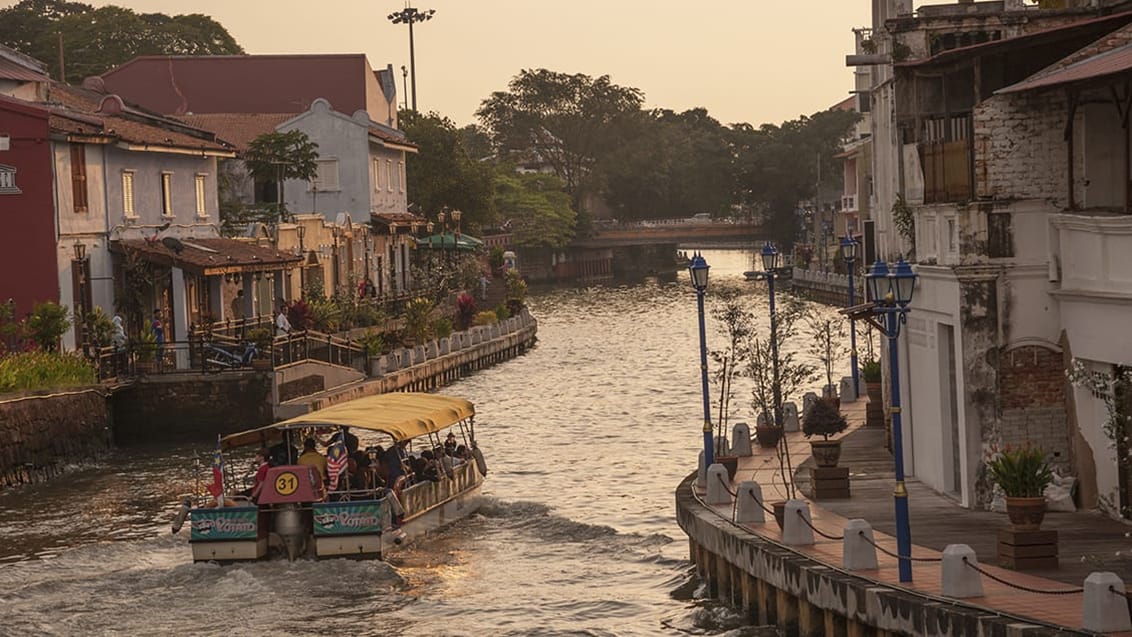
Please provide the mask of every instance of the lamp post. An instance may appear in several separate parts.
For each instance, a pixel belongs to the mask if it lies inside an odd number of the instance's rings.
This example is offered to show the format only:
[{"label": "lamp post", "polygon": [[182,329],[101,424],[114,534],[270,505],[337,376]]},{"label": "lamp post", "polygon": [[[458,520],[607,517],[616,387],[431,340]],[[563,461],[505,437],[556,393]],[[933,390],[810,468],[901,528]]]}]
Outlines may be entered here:
[{"label": "lamp post", "polygon": [[714,450],[710,409],[704,307],[704,295],[707,287],[709,266],[698,251],[689,261],[689,270],[691,283],[697,294],[700,350],[702,390],[702,395],[704,416],[703,429],[704,451],[704,467],[710,467],[714,462]]},{"label": "lamp post", "polygon": [[[841,239],[840,247],[841,253],[847,267],[848,275],[848,304],[851,308],[855,303],[854,271],[859,244],[851,235],[847,235]],[[856,344],[855,319],[850,318],[851,372],[855,398],[860,398],[858,360],[858,354]]]},{"label": "lamp post", "polygon": [[783,423],[781,403],[781,390],[779,378],[779,361],[774,282],[778,266],[779,254],[776,248],[769,242],[763,246],[760,254],[768,287],[771,340],[772,370],[773,414],[775,428],[781,431],[783,427]]},{"label": "lamp post", "polygon": [[454,225],[454,234],[453,259],[458,269],[459,266],[460,255],[459,252],[459,242],[461,235],[461,224],[462,210],[456,209],[451,211],[450,215]]},{"label": "lamp post", "polygon": [[883,328],[889,343],[891,394],[892,434],[895,469],[894,507],[899,563],[899,578],[901,582],[912,582],[912,576],[910,556],[911,546],[908,507],[908,496],[904,480],[899,377],[898,339],[901,325],[906,323],[909,304],[913,295],[916,276],[907,262],[900,258],[891,271],[883,261],[877,260],[866,277],[869,295],[874,303],[873,313],[884,316]]},{"label": "lamp post", "polygon": [[423,22],[431,19],[435,13],[435,9],[429,9],[421,11],[410,6],[398,12],[391,13],[386,17],[394,24],[408,24],[409,30],[410,56],[410,66],[412,77],[412,111],[417,112],[415,65],[415,52],[414,47],[413,24],[419,22]]},{"label": "lamp post", "polygon": [[305,235],[305,227],[300,223],[296,226],[296,230],[299,242],[299,249],[302,260],[300,263],[300,298],[303,298],[305,294],[305,274],[307,257],[305,251],[304,239]]},{"label": "lamp post", "polygon": [[445,251],[444,259],[445,259],[444,263],[445,267],[449,263],[447,255],[446,239],[447,227],[446,218],[447,220],[447,207],[444,207],[437,215],[438,222],[441,235],[441,247],[443,251]]},{"label": "lamp post", "polygon": [[428,271],[431,278],[433,266],[433,251],[434,247],[432,244],[432,240],[435,224],[430,220],[426,225],[427,233],[430,238],[429,243]]}]

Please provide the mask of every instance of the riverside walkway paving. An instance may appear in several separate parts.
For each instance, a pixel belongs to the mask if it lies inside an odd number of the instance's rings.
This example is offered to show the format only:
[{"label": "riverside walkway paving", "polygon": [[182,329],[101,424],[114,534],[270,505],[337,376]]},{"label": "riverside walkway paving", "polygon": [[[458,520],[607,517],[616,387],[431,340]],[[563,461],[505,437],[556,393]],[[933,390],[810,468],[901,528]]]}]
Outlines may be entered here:
[{"label": "riverside walkway paving", "polygon": [[[937,493],[912,478],[906,480],[909,496],[913,557],[933,560],[950,544],[968,544],[976,553],[981,569],[1012,584],[1040,591],[1061,593],[1080,588],[1089,572],[1108,570],[1117,573],[1126,584],[1132,583],[1132,557],[1123,555],[1132,548],[1131,527],[1092,510],[1073,513],[1047,513],[1042,527],[1059,531],[1059,568],[1021,572],[997,567],[997,530],[1008,525],[1006,514],[962,508],[955,500]],[[844,437],[840,466],[850,467],[851,493],[850,499],[809,501],[814,527],[829,536],[841,537],[847,518],[863,518],[873,527],[877,545],[896,553],[893,502],[894,473],[892,456],[884,447],[884,429],[864,427],[865,399],[841,407],[852,425]],[[1083,594],[1053,594],[1028,592],[983,576],[984,597],[959,600],[963,604],[1022,619],[1079,631],[1082,624]],[[947,601],[941,594],[941,563],[933,561],[913,561],[913,583],[900,584],[896,559],[878,550],[878,570],[853,572],[891,588],[904,588]],[[755,480],[760,484],[766,503],[789,497],[774,450],[756,448],[753,457],[742,458],[734,481]],[[798,481],[796,498],[808,499],[809,442],[797,431],[786,435]],[[788,547],[834,567],[841,567],[842,542],[815,535],[815,545]],[[767,524],[741,525],[748,530],[774,542],[782,541],[782,533],[769,515]],[[732,504],[711,507],[724,517],[731,517]]]}]

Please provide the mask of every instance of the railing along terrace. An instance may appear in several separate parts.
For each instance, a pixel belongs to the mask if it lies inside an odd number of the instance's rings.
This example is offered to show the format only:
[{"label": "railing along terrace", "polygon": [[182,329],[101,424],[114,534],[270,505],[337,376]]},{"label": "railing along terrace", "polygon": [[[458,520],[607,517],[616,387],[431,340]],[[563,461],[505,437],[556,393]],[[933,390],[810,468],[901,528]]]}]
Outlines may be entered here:
[{"label": "railing along terrace", "polygon": [[277,337],[273,343],[272,360],[275,367],[310,360],[314,360],[352,368],[362,371],[366,370],[367,356],[364,348],[354,341],[311,330],[294,331],[284,336]]}]

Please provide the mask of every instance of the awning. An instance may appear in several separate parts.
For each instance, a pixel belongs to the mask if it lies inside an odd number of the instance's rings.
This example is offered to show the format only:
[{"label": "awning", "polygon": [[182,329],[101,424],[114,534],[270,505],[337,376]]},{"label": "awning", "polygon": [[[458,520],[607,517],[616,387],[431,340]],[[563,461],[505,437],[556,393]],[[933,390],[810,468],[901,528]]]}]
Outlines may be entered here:
[{"label": "awning", "polygon": [[475,412],[473,404],[465,399],[435,394],[397,392],[360,398],[267,426],[229,435],[221,440],[224,449],[255,444],[265,444],[279,440],[284,431],[310,428],[343,426],[387,434],[399,442],[441,431],[473,416]]},{"label": "awning", "polygon": [[477,251],[483,248],[484,244],[482,240],[468,235],[462,234],[457,237],[453,232],[447,232],[421,238],[417,240],[418,247],[428,249],[451,250],[455,249],[467,251]]},{"label": "awning", "polygon": [[134,251],[151,263],[169,267],[179,267],[187,272],[206,276],[242,272],[257,272],[274,271],[296,267],[301,263],[303,257],[245,241],[227,238],[193,238],[177,239],[166,237],[158,240],[138,239],[111,241],[110,252],[124,254],[128,251]]},{"label": "awning", "polygon": [[1132,70],[1132,45],[1126,45],[1122,47],[1101,53],[1065,67],[1039,76],[1033,76],[1015,84],[996,91],[995,94],[1015,93],[1104,77]]}]

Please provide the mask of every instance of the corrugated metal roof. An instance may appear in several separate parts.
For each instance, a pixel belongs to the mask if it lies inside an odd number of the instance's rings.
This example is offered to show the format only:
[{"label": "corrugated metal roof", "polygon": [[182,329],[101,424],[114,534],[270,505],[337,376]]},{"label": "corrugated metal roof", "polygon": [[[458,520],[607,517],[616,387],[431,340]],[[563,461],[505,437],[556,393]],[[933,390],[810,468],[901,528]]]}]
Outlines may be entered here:
[{"label": "corrugated metal roof", "polygon": [[50,80],[47,76],[7,59],[0,57],[0,79],[26,81],[45,82]]},{"label": "corrugated metal roof", "polygon": [[1091,79],[1124,72],[1132,69],[1132,44],[1130,44],[1092,57],[1039,77],[1030,78],[996,91],[996,94],[1014,93]]}]

